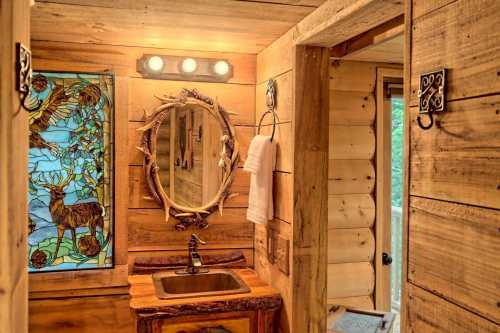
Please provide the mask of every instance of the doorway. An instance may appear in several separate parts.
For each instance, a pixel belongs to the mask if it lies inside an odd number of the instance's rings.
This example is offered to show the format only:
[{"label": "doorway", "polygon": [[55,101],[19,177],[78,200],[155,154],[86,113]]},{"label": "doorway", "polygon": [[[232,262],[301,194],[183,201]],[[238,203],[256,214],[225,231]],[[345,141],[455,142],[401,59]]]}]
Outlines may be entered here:
[{"label": "doorway", "polygon": [[396,314],[396,320],[394,332],[399,332],[399,314],[401,305],[402,267],[403,254],[402,241],[403,220],[402,216],[403,198],[403,172],[404,106],[402,70],[393,68],[377,68],[377,173],[378,177],[376,193],[377,210],[376,236],[377,240],[377,271],[376,275],[377,283],[376,297],[377,309],[387,311],[391,311]]}]

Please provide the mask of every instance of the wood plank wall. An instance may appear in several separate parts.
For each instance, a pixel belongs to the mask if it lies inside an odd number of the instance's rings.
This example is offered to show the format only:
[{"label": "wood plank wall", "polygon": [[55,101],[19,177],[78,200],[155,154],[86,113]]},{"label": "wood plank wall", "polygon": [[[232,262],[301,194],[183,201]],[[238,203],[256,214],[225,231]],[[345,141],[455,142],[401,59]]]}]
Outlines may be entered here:
[{"label": "wood plank wall", "polygon": [[[255,229],[255,268],[261,277],[280,291],[285,301],[281,316],[280,332],[323,332],[325,325],[325,316],[326,296],[324,292],[326,281],[326,225],[321,222],[326,220],[327,182],[327,146],[328,102],[328,53],[326,48],[294,46],[293,31],[290,31],[257,55],[256,118],[256,125],[266,108],[265,97],[267,79],[274,78],[277,84],[277,108],[278,120],[275,137],[278,146],[277,165],[274,175],[274,198],[275,218],[266,225],[257,225]],[[283,244],[289,242],[289,256],[280,257],[273,265],[267,258],[267,242],[268,236]],[[264,118],[262,134],[270,134],[272,129],[272,118]],[[284,273],[282,266],[288,264],[289,274]],[[279,248],[278,253],[286,252],[285,248]]]},{"label": "wood plank wall", "polygon": [[27,230],[26,226],[27,206],[27,157],[28,145],[28,113],[19,107],[19,96],[16,90],[15,68],[16,42],[20,42],[29,47],[29,0],[1,0],[0,5],[0,332],[27,333],[28,307],[27,301],[28,289],[27,258]]},{"label": "wood plank wall", "polygon": [[[232,120],[236,127],[237,137],[242,147],[242,163],[246,156],[246,150],[255,130],[255,79],[256,55],[192,51],[184,51],[101,45],[39,41],[33,40],[32,47],[35,68],[44,70],[95,71],[111,70],[118,76],[127,79],[128,84],[120,89],[127,89],[128,97],[124,104],[128,110],[120,116],[128,118],[128,140],[127,159],[122,159],[115,167],[115,171],[128,173],[129,194],[116,193],[125,197],[128,210],[128,218],[120,220],[115,223],[128,223],[128,259],[130,268],[135,257],[179,255],[186,252],[189,235],[194,231],[209,243],[200,250],[201,254],[238,250],[243,251],[250,265],[253,265],[254,227],[245,219],[249,181],[249,175],[240,169],[231,190],[241,194],[225,203],[224,216],[213,214],[209,219],[210,227],[204,231],[191,230],[180,232],[174,230],[174,220],[170,218],[169,225],[164,222],[163,213],[157,203],[143,199],[148,194],[142,173],[142,157],[136,149],[140,138],[136,129],[144,123],[144,109],[150,110],[159,104],[154,94],[176,94],[183,88],[196,88],[202,93],[215,98],[228,110],[238,113]],[[30,302],[30,332],[60,332],[104,331],[125,333],[134,331],[126,298],[127,290],[107,289],[85,290],[79,293],[54,293],[65,300],[46,299],[52,296],[47,293]],[[135,61],[144,53],[197,56],[228,59],[234,65],[234,77],[227,83],[202,83],[143,79],[135,70]],[[114,307],[108,307],[106,303],[114,303]]]},{"label": "wood plank wall", "polygon": [[[275,219],[266,225],[255,225],[255,269],[261,278],[275,287],[280,291],[284,300],[284,306],[281,315],[280,332],[291,332],[292,306],[292,281],[291,276],[284,274],[277,266],[270,263],[267,257],[267,238],[268,232],[275,237],[279,237],[292,242],[293,202],[293,155],[294,145],[292,132],[293,118],[293,63],[291,34],[286,34],[272,44],[257,56],[256,114],[255,120],[257,126],[262,114],[266,111],[266,81],[271,78],[276,79],[277,89],[277,112],[279,121],[276,127],[275,139],[277,146],[277,162],[274,179],[275,198],[274,196]],[[272,128],[272,117],[267,116],[263,121],[262,134],[270,135]],[[292,252],[290,252],[289,263],[290,268],[292,264]]]},{"label": "wood plank wall", "polygon": [[376,79],[376,64],[367,62],[333,61],[330,71],[330,122],[328,210],[328,303],[370,309],[374,308],[373,296],[375,285],[374,257],[375,249],[374,225],[375,221],[375,201],[373,193],[375,186],[375,167],[374,162],[376,142],[374,127],[376,115],[375,91]]},{"label": "wood plank wall", "polygon": [[[406,75],[411,84],[407,92],[409,137],[409,155],[408,244],[406,328],[408,332],[500,332],[500,135],[500,57],[500,35],[491,28],[500,25],[500,2],[464,0],[452,1],[408,1],[406,11],[408,19],[406,27],[411,45],[405,57],[410,60]],[[427,131],[421,130],[415,122],[418,110],[418,74],[442,67],[448,68],[447,112],[436,118],[440,124]]]}]

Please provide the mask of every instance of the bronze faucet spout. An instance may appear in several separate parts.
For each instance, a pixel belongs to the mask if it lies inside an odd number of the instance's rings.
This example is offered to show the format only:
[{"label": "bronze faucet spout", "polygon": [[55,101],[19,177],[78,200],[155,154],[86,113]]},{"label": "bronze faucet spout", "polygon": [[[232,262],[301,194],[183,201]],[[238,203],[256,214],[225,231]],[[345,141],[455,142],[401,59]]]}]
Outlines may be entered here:
[{"label": "bronze faucet spout", "polygon": [[188,243],[188,264],[185,270],[175,272],[178,274],[190,274],[205,273],[209,270],[202,268],[203,262],[201,257],[198,252],[198,244],[206,244],[206,242],[200,239],[197,235],[193,233]]}]

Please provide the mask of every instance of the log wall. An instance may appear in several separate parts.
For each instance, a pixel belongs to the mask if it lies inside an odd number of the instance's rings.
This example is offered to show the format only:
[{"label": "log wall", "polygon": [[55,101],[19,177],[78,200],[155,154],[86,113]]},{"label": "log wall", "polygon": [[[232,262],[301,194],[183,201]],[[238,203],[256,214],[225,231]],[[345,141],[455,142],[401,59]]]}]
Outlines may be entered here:
[{"label": "log wall", "polygon": [[375,271],[374,266],[375,242],[374,232],[375,214],[375,159],[376,138],[374,126],[376,117],[375,91],[377,68],[376,63],[345,61],[334,61],[330,67],[330,105],[328,191],[328,303],[370,309],[374,308]]}]

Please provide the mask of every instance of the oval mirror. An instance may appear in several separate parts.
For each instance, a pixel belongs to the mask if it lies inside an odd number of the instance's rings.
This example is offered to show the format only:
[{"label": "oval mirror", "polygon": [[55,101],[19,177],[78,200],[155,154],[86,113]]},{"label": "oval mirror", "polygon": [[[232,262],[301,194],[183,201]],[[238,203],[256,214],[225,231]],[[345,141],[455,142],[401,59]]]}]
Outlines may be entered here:
[{"label": "oval mirror", "polygon": [[154,199],[164,207],[167,221],[170,214],[178,219],[177,230],[183,230],[193,224],[201,228],[208,227],[206,217],[218,209],[221,215],[224,200],[233,195],[228,192],[234,177],[239,159],[238,143],[235,138],[235,131],[229,120],[229,112],[225,111],[218,103],[194,90],[184,89],[178,96],[161,98],[161,104],[146,120],[146,124],[139,129],[143,134],[140,150],[145,154],[144,164],[146,181]]}]

